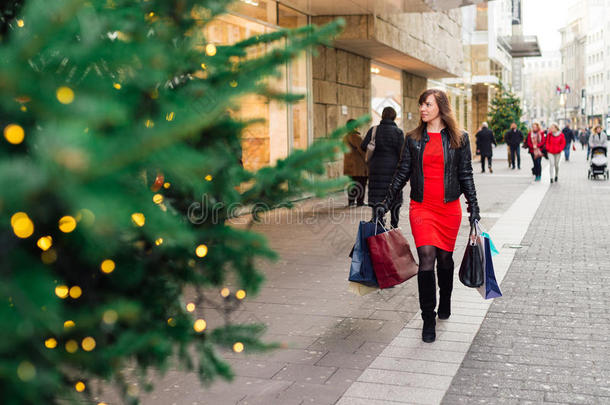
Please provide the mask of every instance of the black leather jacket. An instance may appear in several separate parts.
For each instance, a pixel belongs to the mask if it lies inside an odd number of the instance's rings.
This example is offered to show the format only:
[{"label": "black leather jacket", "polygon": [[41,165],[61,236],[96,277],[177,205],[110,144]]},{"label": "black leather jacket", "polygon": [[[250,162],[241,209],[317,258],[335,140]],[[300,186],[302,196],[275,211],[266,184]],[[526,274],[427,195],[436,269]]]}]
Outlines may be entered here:
[{"label": "black leather jacket", "polygon": [[[445,128],[441,132],[445,162],[444,177],[445,196],[444,201],[446,203],[458,199],[463,192],[468,203],[468,212],[477,217],[479,216],[479,212],[471,162],[471,151],[468,133],[464,132],[462,146],[457,149],[450,148],[449,134]],[[395,197],[403,188],[407,181],[411,181],[410,199],[422,203],[424,192],[423,159],[424,150],[429,137],[425,130],[419,142],[408,136],[406,137],[401,154],[400,160],[387,193],[385,202],[386,206],[390,206]]]}]

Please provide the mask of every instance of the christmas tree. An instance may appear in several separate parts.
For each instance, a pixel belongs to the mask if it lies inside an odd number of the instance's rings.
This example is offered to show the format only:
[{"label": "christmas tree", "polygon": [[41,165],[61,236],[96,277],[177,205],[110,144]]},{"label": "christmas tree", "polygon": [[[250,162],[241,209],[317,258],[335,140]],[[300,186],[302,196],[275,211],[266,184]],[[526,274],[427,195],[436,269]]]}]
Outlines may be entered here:
[{"label": "christmas tree", "polygon": [[[246,171],[240,161],[240,133],[254,122],[236,118],[240,97],[254,93],[272,100],[296,101],[299,96],[274,92],[268,79],[279,74],[281,67],[307,49],[328,42],[340,30],[341,21],[322,27],[307,27],[261,35],[226,47],[206,42],[202,28],[225,10],[229,2],[220,0],[23,0],[3,3],[0,54],[0,116],[3,138],[0,142],[0,402],[4,404],[44,404],[92,398],[90,381],[99,379],[118,385],[126,402],[137,403],[137,394],[125,372],[125,364],[135,365],[135,376],[145,376],[148,369],[165,370],[170,360],[178,359],[180,366],[196,371],[204,383],[219,376],[230,379],[233,374],[217,352],[220,346],[240,352],[272,347],[260,341],[262,325],[231,323],[229,314],[247,295],[255,294],[263,279],[257,265],[259,259],[276,257],[262,235],[227,225],[235,206],[255,207],[253,217],[306,193],[323,193],[343,181],[322,180],[325,164],[341,150],[341,135],[359,122],[256,172]],[[212,326],[202,308],[214,302],[227,314],[226,323]],[[182,295],[187,287],[196,292],[192,301],[186,302]],[[200,202],[197,217],[192,213],[193,202]],[[224,286],[231,280],[237,287],[230,290]]]},{"label": "christmas tree", "polygon": [[489,118],[489,127],[493,132],[497,143],[504,143],[504,134],[509,129],[512,122],[517,123],[518,129],[523,133],[527,133],[527,128],[521,121],[522,112],[520,99],[500,82],[494,97],[491,102],[490,111],[488,114]]}]

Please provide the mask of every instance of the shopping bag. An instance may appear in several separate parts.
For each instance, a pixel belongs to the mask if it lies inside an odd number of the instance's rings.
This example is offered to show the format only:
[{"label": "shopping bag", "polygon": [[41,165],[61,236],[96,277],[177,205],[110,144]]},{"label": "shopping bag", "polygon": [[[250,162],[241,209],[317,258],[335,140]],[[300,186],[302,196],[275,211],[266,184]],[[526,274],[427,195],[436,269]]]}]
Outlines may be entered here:
[{"label": "shopping bag", "polygon": [[368,237],[367,242],[374,271],[380,288],[388,288],[404,282],[417,274],[418,270],[418,265],[415,261],[408,243],[399,228],[396,228],[388,230],[384,228],[384,232]]},{"label": "shopping bag", "polygon": [[[484,276],[485,274],[483,264],[484,252],[484,239],[476,229],[476,226],[472,226],[468,241],[459,271],[459,279],[466,287],[476,288],[480,287],[484,282]],[[474,235],[475,241],[473,242],[471,235]]]},{"label": "shopping bag", "polygon": [[500,253],[499,252],[491,239],[490,235],[486,232],[482,232],[481,235],[489,240],[491,253],[492,257]]},{"label": "shopping bag", "polygon": [[483,237],[485,250],[484,261],[485,274],[483,286],[481,286],[477,289],[483,298],[488,299],[496,298],[502,296],[498,283],[496,279],[492,261],[491,242],[489,238]]},{"label": "shopping bag", "polygon": [[350,281],[360,283],[364,285],[375,287],[378,286],[366,241],[366,238],[375,234],[377,230],[375,224],[371,222],[361,221],[360,220],[356,241],[351,253],[352,259],[348,279]]}]

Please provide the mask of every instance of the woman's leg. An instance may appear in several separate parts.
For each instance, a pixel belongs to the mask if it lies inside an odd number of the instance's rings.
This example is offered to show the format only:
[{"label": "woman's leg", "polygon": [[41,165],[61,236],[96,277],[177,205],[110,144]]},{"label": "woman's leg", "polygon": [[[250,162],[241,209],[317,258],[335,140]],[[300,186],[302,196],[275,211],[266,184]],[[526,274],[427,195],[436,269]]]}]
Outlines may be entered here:
[{"label": "woman's leg", "polygon": [[426,245],[417,248],[419,260],[418,285],[418,291],[422,320],[423,318],[422,341],[429,343],[434,341],[436,336],[435,332],[436,316],[435,310],[436,306],[436,284],[434,270],[434,264],[437,254],[437,250],[436,246]]},{"label": "woman's leg", "polygon": [[438,319],[449,319],[451,312],[451,296],[453,288],[454,262],[452,257],[453,252],[443,250],[437,248],[437,272],[439,292]]},{"label": "woman's leg", "polygon": [[554,169],[555,167],[553,163],[557,155],[555,154],[551,154],[551,158],[549,163],[549,171],[551,182],[553,181],[554,175]]},{"label": "woman's leg", "polygon": [[557,154],[555,160],[554,159],[555,173],[555,179],[559,178],[558,177],[559,167],[561,158],[561,154]]}]

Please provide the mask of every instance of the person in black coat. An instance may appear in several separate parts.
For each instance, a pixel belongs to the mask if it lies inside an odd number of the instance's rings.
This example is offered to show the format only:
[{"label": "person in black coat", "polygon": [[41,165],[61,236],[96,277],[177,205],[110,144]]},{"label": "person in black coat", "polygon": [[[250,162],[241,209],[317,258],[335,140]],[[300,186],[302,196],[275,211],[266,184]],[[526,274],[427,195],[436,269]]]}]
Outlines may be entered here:
[{"label": "person in black coat", "polygon": [[[375,221],[375,206],[383,201],[390,184],[399,161],[404,140],[404,133],[395,123],[397,112],[391,107],[385,107],[382,112],[382,118],[380,123],[376,130],[375,139],[375,148],[371,159],[367,162],[369,166],[369,179],[368,202],[369,206],[373,207],[373,221]],[[402,204],[402,193],[393,203],[389,209],[391,212],[391,225],[397,228],[399,219],[399,211]],[[365,151],[372,138],[373,128],[368,131],[361,145],[361,149]]]},{"label": "person in black coat", "polygon": [[510,165],[513,170],[515,169],[515,162],[517,163],[517,167],[520,171],[520,165],[521,161],[520,156],[520,148],[523,141],[523,135],[521,131],[517,129],[517,125],[516,122],[512,122],[511,125],[510,130],[505,133],[504,137],[505,141],[509,148],[510,154],[511,165]]},{"label": "person in black coat", "polygon": [[569,161],[571,144],[575,139],[575,137],[572,130],[571,131],[569,121],[563,129],[562,132],[564,135],[566,141],[566,145],[564,149],[564,153],[566,162]]},{"label": "person in black coat", "polygon": [[488,127],[487,122],[483,122],[481,130],[478,131],[475,136],[476,138],[476,153],[481,156],[482,173],[486,172],[485,171],[485,161],[487,158],[488,164],[489,172],[493,174],[492,165],[492,144],[496,145],[495,137],[493,133]]}]

